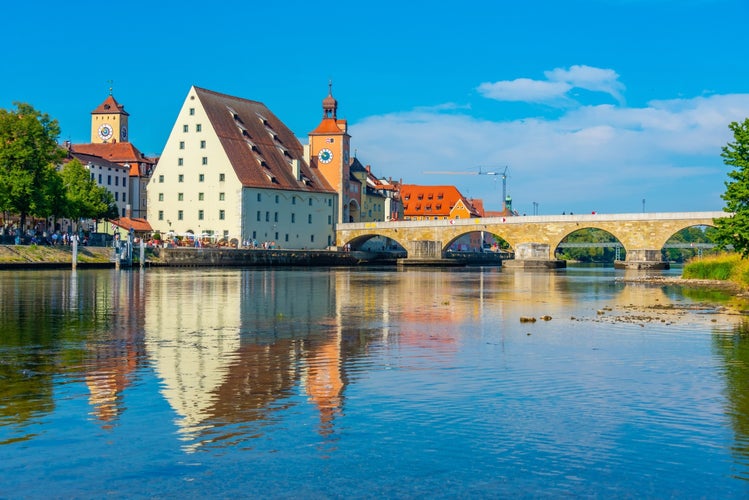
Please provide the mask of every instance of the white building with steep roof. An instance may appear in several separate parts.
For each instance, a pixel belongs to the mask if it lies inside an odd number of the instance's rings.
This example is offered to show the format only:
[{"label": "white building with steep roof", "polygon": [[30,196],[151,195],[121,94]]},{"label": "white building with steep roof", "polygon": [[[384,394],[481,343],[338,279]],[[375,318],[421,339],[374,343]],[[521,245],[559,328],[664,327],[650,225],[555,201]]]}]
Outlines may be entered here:
[{"label": "white building with steep roof", "polygon": [[292,132],[262,103],[219,93],[193,86],[189,91],[148,185],[148,219],[154,229],[163,233],[189,233],[227,240],[273,242],[281,248],[300,249],[321,249],[335,243],[334,227],[339,209],[337,192],[315,166],[311,167],[305,159],[304,147]]}]

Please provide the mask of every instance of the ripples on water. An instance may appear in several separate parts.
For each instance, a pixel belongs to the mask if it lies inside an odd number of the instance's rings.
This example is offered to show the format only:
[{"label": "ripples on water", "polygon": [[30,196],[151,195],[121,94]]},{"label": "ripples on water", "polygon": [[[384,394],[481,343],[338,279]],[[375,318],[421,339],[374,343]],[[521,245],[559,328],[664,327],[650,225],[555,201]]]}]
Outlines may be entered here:
[{"label": "ripples on water", "polygon": [[508,272],[499,269],[433,270],[169,270],[0,273],[0,459],[6,469],[0,482],[0,497],[85,496],[151,496],[450,497],[454,496],[739,497],[749,494],[749,340],[743,319],[712,303],[699,308],[678,289],[616,283],[614,270],[573,268],[557,272]]}]

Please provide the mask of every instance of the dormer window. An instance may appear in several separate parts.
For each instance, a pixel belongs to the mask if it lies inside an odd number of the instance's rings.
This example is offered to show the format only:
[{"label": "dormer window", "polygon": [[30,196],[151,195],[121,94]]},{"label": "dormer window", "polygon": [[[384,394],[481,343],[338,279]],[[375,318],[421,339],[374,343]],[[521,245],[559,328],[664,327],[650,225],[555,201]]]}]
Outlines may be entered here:
[{"label": "dormer window", "polygon": [[271,174],[270,172],[266,172],[266,176],[269,180],[269,181],[273,183],[277,183],[277,181],[276,177]]}]

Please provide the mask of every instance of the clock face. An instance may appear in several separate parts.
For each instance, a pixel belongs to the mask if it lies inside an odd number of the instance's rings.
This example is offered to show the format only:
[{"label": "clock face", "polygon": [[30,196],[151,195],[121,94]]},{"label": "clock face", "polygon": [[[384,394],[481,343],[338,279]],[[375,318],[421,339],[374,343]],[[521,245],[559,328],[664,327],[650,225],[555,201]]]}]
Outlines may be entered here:
[{"label": "clock face", "polygon": [[113,130],[111,126],[111,125],[105,123],[101,125],[98,129],[98,133],[99,137],[103,140],[108,140],[112,138],[113,134]]},{"label": "clock face", "polygon": [[122,141],[126,141],[127,139],[127,128],[124,126],[122,126],[121,129],[121,139]]},{"label": "clock face", "polygon": [[333,158],[333,154],[331,150],[327,149],[321,149],[318,156],[322,163],[326,164],[331,162]]}]

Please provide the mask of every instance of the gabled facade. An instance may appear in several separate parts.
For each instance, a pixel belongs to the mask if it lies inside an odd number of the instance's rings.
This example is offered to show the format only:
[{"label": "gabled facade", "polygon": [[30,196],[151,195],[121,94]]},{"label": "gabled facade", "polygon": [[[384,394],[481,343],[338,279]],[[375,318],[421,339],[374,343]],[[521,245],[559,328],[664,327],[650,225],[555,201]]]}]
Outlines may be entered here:
[{"label": "gabled facade", "polygon": [[474,217],[480,217],[479,211],[453,186],[424,186],[409,184],[403,184],[400,189],[403,206],[404,220],[468,219]]},{"label": "gabled facade", "polygon": [[351,161],[350,169],[352,180],[360,187],[359,208],[359,217],[355,222],[371,222],[397,220],[402,219],[403,215],[402,207],[400,203],[399,186],[391,181],[380,180],[373,175],[369,165],[363,166],[355,156]]},{"label": "gabled facade", "polygon": [[315,166],[310,166],[305,160],[304,148],[291,131],[262,103],[219,93],[193,86],[188,92],[148,186],[149,221],[154,229],[161,232],[190,233],[237,241],[240,245],[252,242],[272,242],[282,248],[325,248],[335,242],[334,225],[339,210],[337,192]]}]

